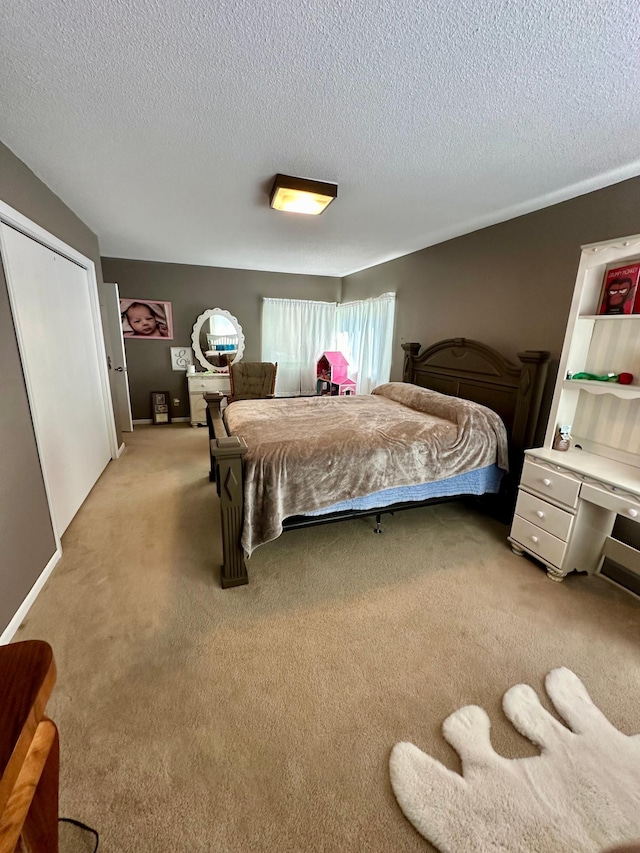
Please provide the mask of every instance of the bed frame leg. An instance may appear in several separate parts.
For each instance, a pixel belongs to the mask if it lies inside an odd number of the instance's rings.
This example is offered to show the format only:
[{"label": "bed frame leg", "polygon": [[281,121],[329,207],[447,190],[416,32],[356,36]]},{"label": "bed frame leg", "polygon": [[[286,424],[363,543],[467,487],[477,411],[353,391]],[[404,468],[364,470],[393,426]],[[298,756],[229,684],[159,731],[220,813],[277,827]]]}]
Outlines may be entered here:
[{"label": "bed frame leg", "polygon": [[382,534],[381,523],[381,514],[379,513],[377,514],[376,515],[376,525],[374,529],[374,533],[378,534]]},{"label": "bed frame leg", "polygon": [[241,541],[243,518],[243,478],[242,461],[247,448],[243,440],[236,437],[230,437],[211,441],[211,450],[216,462],[216,480],[220,499],[222,540],[223,546],[223,564],[221,568],[221,584],[224,589],[249,583]]}]

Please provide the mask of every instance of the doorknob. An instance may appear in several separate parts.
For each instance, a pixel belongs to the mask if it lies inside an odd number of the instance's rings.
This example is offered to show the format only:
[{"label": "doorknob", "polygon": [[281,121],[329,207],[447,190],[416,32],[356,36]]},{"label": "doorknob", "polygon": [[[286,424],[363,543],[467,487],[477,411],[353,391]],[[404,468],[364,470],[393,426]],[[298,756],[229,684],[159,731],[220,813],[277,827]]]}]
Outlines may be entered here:
[{"label": "doorknob", "polygon": [[124,370],[124,368],[122,367],[117,367],[116,369],[115,367],[115,372],[123,372]]}]

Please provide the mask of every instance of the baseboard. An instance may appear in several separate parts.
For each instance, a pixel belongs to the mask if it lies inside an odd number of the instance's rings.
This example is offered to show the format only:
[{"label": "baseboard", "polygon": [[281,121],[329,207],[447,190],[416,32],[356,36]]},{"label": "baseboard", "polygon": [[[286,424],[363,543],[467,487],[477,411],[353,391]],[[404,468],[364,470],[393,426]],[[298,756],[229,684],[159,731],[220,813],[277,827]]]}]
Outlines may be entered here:
[{"label": "baseboard", "polygon": [[0,645],[8,644],[10,642],[26,616],[48,578],[52,572],[62,555],[61,547],[59,547],[49,561],[20,606],[0,637]]},{"label": "baseboard", "polygon": [[[133,419],[133,426],[140,425],[150,425],[153,423],[152,419]],[[173,417],[170,423],[190,422],[191,418],[189,417]],[[160,425],[165,427],[165,424]]]},{"label": "baseboard", "polygon": [[120,458],[125,449],[125,443],[123,442],[119,447],[117,450],[116,454],[116,458]]}]

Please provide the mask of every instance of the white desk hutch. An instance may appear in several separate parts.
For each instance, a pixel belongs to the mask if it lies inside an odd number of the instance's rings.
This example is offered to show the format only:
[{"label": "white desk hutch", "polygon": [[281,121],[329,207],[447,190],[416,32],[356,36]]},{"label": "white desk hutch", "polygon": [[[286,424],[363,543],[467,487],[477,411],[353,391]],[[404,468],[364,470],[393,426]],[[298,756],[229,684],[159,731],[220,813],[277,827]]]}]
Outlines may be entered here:
[{"label": "white desk hutch", "polygon": [[[640,235],[583,247],[549,419],[543,447],[526,451],[514,518],[509,539],[515,554],[527,553],[543,563],[550,578],[559,581],[574,570],[591,574],[600,572],[628,589],[640,594],[640,378],[640,314],[604,315],[597,314],[606,270],[640,258]],[[579,381],[567,377],[583,372],[599,375],[626,372],[634,374],[630,385],[594,380]],[[559,424],[571,424],[572,444],[568,451],[553,450],[554,437]]]}]

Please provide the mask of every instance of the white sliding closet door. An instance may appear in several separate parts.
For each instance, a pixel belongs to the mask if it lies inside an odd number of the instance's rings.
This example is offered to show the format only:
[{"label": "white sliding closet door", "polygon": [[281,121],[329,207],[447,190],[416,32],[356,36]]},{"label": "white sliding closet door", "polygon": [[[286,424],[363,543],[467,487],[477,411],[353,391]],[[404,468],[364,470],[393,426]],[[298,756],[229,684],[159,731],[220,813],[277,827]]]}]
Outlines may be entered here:
[{"label": "white sliding closet door", "polygon": [[104,357],[98,342],[95,318],[97,307],[95,288],[86,269],[10,227],[2,223],[3,256],[39,450],[57,535],[61,536],[112,457],[110,437],[113,421],[105,400],[104,379],[99,360]]}]

